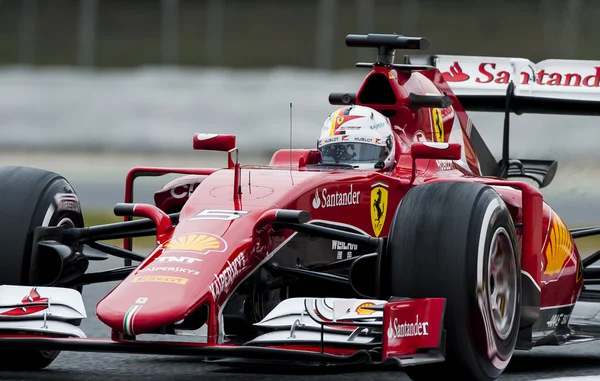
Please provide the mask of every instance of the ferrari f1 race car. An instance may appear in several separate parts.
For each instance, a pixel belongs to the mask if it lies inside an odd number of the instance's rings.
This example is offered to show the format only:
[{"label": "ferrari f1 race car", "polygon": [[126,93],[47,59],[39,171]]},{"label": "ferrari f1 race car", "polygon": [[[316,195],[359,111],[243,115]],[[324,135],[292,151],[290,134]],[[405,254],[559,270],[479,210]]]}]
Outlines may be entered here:
[{"label": "ferrari f1 race car", "polygon": [[[394,63],[395,49],[418,50],[430,45],[426,39],[396,35],[347,35],[346,46],[377,48],[376,62],[356,64],[371,70],[356,93],[331,93],[329,102],[343,107],[331,117],[330,138],[340,142],[346,139],[344,120],[352,107],[366,106],[386,116],[394,130],[388,143],[395,151],[390,166],[376,164],[370,169],[324,160],[320,149],[282,149],[274,153],[268,166],[241,166],[234,134],[195,134],[193,149],[227,152],[226,168],[133,168],[127,176],[124,203],[115,204],[114,213],[125,221],[86,228],[79,199],[68,180],[52,172],[26,167],[0,168],[0,285],[0,360],[2,368],[40,369],[49,365],[60,351],[80,351],[188,355],[231,365],[255,361],[306,365],[397,364],[414,380],[437,379],[440,372],[452,371],[462,380],[494,380],[503,372],[515,350],[600,339],[599,295],[583,286],[600,283],[600,270],[590,267],[600,256],[600,251],[582,260],[573,239],[600,234],[600,227],[570,229],[545,201],[538,188],[547,186],[556,174],[556,161],[516,159],[509,157],[509,122],[511,113],[600,115],[600,102],[594,100],[600,83],[599,62],[552,60],[536,63],[523,59],[484,57],[407,55],[402,64]],[[85,285],[111,281],[121,281],[96,307],[95,315],[111,332],[110,339],[87,338],[78,325],[87,315],[81,294]],[[505,112],[502,158],[497,162],[468,116],[468,111]],[[172,173],[183,174],[155,193],[155,204],[133,203],[134,180],[142,176],[159,176]],[[89,262],[105,260],[112,255],[123,259],[124,267],[101,272],[88,272]],[[133,237],[156,236],[156,246],[148,256],[132,251]],[[123,248],[102,241],[124,238]],[[160,340],[147,338],[157,334],[166,336]]]}]

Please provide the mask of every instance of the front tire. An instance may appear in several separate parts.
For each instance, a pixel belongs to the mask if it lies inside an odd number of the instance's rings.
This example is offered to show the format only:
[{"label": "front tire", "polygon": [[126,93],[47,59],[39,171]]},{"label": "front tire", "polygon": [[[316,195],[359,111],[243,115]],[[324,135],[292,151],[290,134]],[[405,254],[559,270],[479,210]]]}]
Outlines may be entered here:
[{"label": "front tire", "polygon": [[415,298],[442,297],[447,299],[444,326],[446,333],[446,362],[405,368],[412,380],[434,380],[441,374],[452,374],[463,380],[487,381],[496,379],[506,367],[513,353],[519,329],[521,285],[520,276],[520,260],[514,225],[507,206],[493,188],[482,184],[461,182],[457,183],[433,183],[417,186],[407,193],[398,207],[392,224],[388,241],[387,262],[391,271],[387,282],[391,296],[398,296]]},{"label": "front tire", "polygon": [[[35,168],[34,167],[0,167],[0,239],[3,249],[0,253],[0,284],[17,285],[35,285],[37,274],[30,270],[37,267],[32,256],[33,233],[37,226],[52,226],[83,227],[84,223],[80,204],[74,189],[66,179],[55,173]],[[0,369],[25,370],[36,370],[44,368],[51,364],[61,351],[0,351]]]}]

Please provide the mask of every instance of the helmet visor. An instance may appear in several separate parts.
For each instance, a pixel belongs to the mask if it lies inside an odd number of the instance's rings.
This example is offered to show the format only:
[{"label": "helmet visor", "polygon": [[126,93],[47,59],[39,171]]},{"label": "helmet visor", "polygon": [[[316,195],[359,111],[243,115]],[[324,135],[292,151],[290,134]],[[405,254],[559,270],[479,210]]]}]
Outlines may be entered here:
[{"label": "helmet visor", "polygon": [[329,163],[336,163],[334,164],[345,163],[349,164],[356,163],[371,163],[375,164],[386,159],[389,152],[387,147],[364,143],[358,143],[354,142],[344,143],[340,142],[322,146],[320,149],[322,156],[322,161],[324,164]]}]

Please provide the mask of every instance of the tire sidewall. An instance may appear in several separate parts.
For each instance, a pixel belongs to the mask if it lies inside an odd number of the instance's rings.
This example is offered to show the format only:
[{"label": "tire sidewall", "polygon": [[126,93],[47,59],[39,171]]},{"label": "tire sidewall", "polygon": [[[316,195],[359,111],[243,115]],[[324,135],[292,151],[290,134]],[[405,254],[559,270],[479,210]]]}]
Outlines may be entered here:
[{"label": "tire sidewall", "polygon": [[[507,207],[501,197],[491,188],[482,193],[478,207],[474,208],[469,229],[466,263],[467,267],[466,272],[470,292],[469,299],[471,314],[468,325],[473,347],[476,351],[476,360],[489,378],[497,378],[506,367],[513,354],[519,331],[521,292],[520,259],[514,224]],[[489,273],[489,262],[492,240],[495,232],[503,227],[507,231],[514,254],[516,286],[516,305],[511,330],[506,339],[501,339],[491,324],[491,314],[487,298]],[[483,280],[481,285],[479,279]]]},{"label": "tire sidewall", "polygon": [[40,226],[47,227],[57,226],[68,221],[75,227],[84,227],[84,222],[80,202],[71,184],[65,178],[58,177],[47,186],[36,206],[34,213],[29,229],[29,233],[27,241],[27,248],[25,252],[24,269],[28,283],[32,283],[36,282],[36,267],[37,259],[32,251],[32,248],[35,229]]},{"label": "tire sidewall", "polygon": [[[391,226],[386,249],[381,259],[379,270],[383,298],[392,296],[414,298],[443,298],[447,300],[444,321],[446,336],[444,362],[407,368],[406,373],[415,381],[438,379],[440,374],[455,374],[459,379],[472,380],[494,380],[502,373],[512,355],[518,334],[520,319],[520,297],[521,287],[520,262],[515,230],[509,210],[499,194],[491,186],[469,182],[433,182],[416,186],[407,192],[398,207]],[[487,326],[493,329],[492,335],[487,335],[484,322],[487,317],[491,322],[491,312],[487,303],[480,309],[478,297],[478,277],[483,280],[479,282],[486,285],[480,289],[487,293],[490,249],[494,233],[499,228],[505,228],[515,256],[513,281],[517,285],[515,309],[511,328],[505,340],[498,337],[492,324]]]}]

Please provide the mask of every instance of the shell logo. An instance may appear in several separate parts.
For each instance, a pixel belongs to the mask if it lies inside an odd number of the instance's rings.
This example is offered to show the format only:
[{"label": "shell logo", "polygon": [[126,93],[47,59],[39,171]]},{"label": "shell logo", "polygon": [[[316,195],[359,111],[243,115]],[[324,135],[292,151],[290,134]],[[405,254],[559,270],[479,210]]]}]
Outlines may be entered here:
[{"label": "shell logo", "polygon": [[549,236],[548,242],[545,253],[546,259],[546,264],[544,274],[548,275],[552,275],[560,273],[571,255],[573,249],[571,236],[568,229],[558,215],[554,215]]},{"label": "shell logo", "polygon": [[355,310],[357,314],[362,315],[370,315],[374,313],[376,311],[375,310],[364,308],[367,307],[375,306],[375,303],[370,302],[366,302],[361,304]]},{"label": "shell logo", "polygon": [[164,244],[165,251],[176,251],[197,252],[201,254],[206,254],[213,251],[218,252],[223,252],[226,250],[227,246],[226,242],[220,237],[207,233],[193,233],[176,237]]}]

